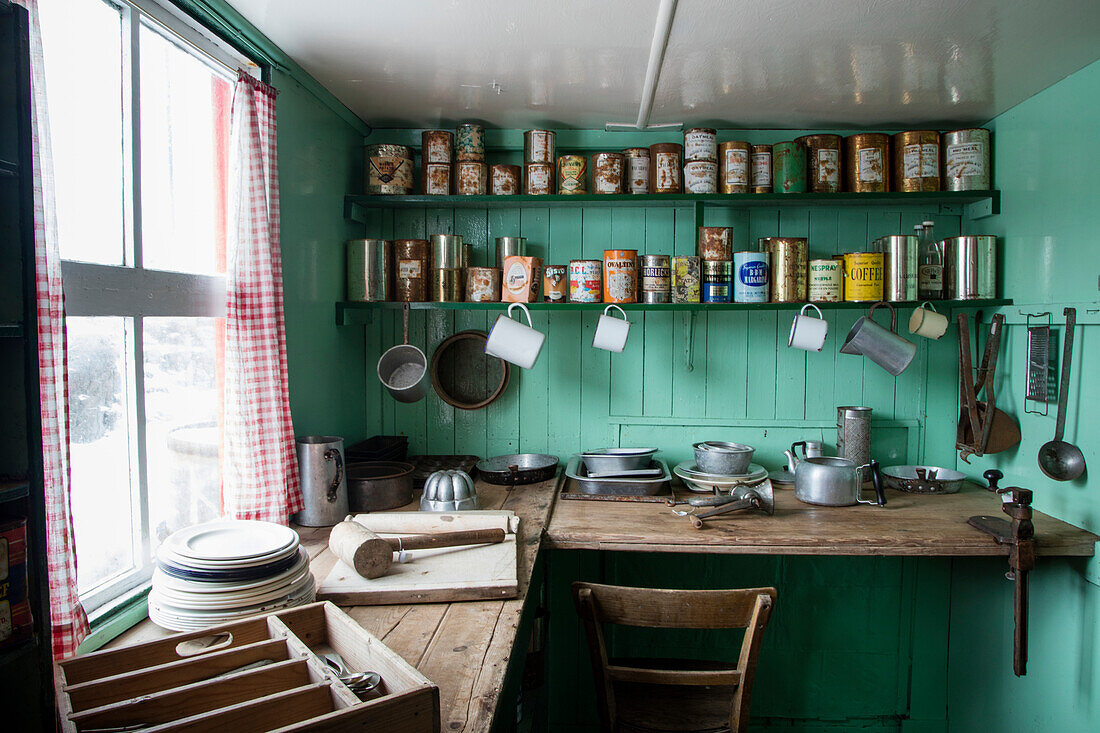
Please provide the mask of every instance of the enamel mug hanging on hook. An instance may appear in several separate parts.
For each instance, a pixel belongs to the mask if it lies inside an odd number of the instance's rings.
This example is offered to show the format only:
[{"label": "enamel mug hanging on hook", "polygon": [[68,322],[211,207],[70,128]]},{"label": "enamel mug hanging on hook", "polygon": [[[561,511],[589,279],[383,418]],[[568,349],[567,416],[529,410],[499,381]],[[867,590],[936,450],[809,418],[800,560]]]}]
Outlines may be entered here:
[{"label": "enamel mug hanging on hook", "polygon": [[947,316],[938,313],[930,302],[924,302],[922,306],[914,310],[909,320],[909,329],[912,334],[931,339],[940,339],[946,331],[948,324]]},{"label": "enamel mug hanging on hook", "polygon": [[[526,369],[532,368],[540,353],[546,336],[533,328],[530,313],[526,306],[521,303],[513,303],[508,307],[507,315],[499,315],[488,335],[484,352],[491,356],[497,357]],[[514,308],[520,308],[527,317],[528,326],[511,319],[511,313]]]},{"label": "enamel mug hanging on hook", "polygon": [[[820,351],[823,347],[828,331],[828,322],[823,319],[823,314],[817,306],[807,303],[801,310],[799,314],[794,317],[789,335],[788,346],[809,351]],[[817,317],[804,315],[808,308],[813,308],[817,313]]]},{"label": "enamel mug hanging on hook", "polygon": [[[599,318],[593,341],[593,347],[619,353],[624,350],[630,327],[625,311],[619,306],[613,304],[608,306]],[[612,309],[618,310],[622,315],[621,319],[608,315]]]}]

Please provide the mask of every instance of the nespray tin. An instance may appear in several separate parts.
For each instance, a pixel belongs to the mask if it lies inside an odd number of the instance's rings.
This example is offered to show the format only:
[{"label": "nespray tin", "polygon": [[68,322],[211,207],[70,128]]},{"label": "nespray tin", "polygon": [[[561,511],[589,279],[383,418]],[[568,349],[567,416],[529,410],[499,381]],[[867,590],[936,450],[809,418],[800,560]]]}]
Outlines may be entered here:
[{"label": "nespray tin", "polygon": [[744,251],[733,254],[733,301],[744,303],[764,303],[769,301],[769,255],[765,252]]},{"label": "nespray tin", "polygon": [[842,296],[843,270],[840,260],[829,258],[810,260],[808,272],[808,301],[813,302],[839,302]]}]

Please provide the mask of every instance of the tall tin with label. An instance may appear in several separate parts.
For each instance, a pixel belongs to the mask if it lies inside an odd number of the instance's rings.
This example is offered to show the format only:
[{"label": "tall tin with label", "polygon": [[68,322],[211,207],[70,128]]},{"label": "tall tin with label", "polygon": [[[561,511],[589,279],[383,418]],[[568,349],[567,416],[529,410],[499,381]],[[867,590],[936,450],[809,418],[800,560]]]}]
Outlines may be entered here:
[{"label": "tall tin with label", "polygon": [[990,167],[990,133],[988,129],[978,128],[951,131],[943,134],[943,180],[945,191],[988,190],[991,184]]},{"label": "tall tin with label", "polygon": [[844,175],[847,191],[852,192],[885,192],[890,190],[889,181],[889,136],[881,133],[862,133],[845,137],[844,142]]},{"label": "tall tin with label", "polygon": [[692,128],[684,131],[684,161],[716,161],[717,155],[717,133],[715,129],[709,128]]},{"label": "tall tin with label", "polygon": [[773,188],[776,193],[802,193],[807,190],[806,149],[802,143],[794,141],[777,143],[772,148],[772,165],[773,171],[772,178]]},{"label": "tall tin with label", "polygon": [[637,250],[605,250],[604,256],[603,279],[603,302],[620,303],[632,303],[637,302],[637,289],[638,281]]},{"label": "tall tin with label", "polygon": [[619,194],[623,192],[623,183],[625,162],[624,157],[621,153],[611,152],[601,152],[592,155],[593,173],[593,192],[597,194]]},{"label": "tall tin with label", "polygon": [[799,137],[795,140],[806,146],[807,152],[807,190],[816,193],[834,193],[841,190],[841,155],[842,139],[839,135],[829,134],[818,134]]},{"label": "tall tin with label", "polygon": [[751,187],[753,193],[771,193],[773,189],[772,176],[772,145],[753,145],[751,163]]},{"label": "tall tin with label", "polygon": [[750,189],[751,177],[751,163],[752,147],[749,143],[742,141],[728,141],[720,144],[718,149],[719,161],[719,192],[730,194],[748,193]]},{"label": "tall tin with label", "polygon": [[627,148],[622,151],[625,166],[624,175],[624,183],[625,193],[634,194],[644,194],[649,193],[650,163],[650,152],[648,148]]},{"label": "tall tin with label", "polygon": [[658,143],[650,146],[650,192],[659,194],[674,193],[682,193],[683,189],[682,180],[682,156],[683,146],[677,143]]},{"label": "tall tin with label", "polygon": [[893,136],[892,143],[893,174],[894,190],[903,191],[940,191],[940,136],[938,132],[929,130],[898,132]]},{"label": "tall tin with label", "polygon": [[732,271],[733,265],[732,261],[702,261],[702,303],[726,303],[731,302],[732,278]]},{"label": "tall tin with label", "polygon": [[796,237],[772,237],[760,239],[760,251],[769,253],[769,262],[770,302],[804,302],[807,298],[807,239]]},{"label": "tall tin with label", "polygon": [[808,270],[808,301],[813,302],[839,302],[842,297],[843,269],[840,259],[810,259]]},{"label": "tall tin with label", "polygon": [[734,253],[733,258],[733,301],[741,303],[764,303],[769,301],[769,255],[765,252],[756,252],[747,251]]},{"label": "tall tin with label", "polygon": [[641,299],[643,303],[670,303],[671,289],[671,265],[669,255],[642,255],[641,260]]},{"label": "tall tin with label", "polygon": [[393,257],[395,268],[394,301],[421,302],[428,300],[428,279],[430,256],[430,245],[428,240],[418,239],[401,239],[393,241]]}]

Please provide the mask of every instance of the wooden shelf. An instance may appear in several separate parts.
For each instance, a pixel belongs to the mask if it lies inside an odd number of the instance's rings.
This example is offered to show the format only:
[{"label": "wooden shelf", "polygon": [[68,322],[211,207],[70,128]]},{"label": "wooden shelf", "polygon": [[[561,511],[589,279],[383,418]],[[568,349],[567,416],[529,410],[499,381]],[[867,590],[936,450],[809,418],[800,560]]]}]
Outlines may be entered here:
[{"label": "wooden shelf", "polygon": [[25,480],[0,480],[0,503],[2,503],[27,497],[29,490],[29,482]]}]

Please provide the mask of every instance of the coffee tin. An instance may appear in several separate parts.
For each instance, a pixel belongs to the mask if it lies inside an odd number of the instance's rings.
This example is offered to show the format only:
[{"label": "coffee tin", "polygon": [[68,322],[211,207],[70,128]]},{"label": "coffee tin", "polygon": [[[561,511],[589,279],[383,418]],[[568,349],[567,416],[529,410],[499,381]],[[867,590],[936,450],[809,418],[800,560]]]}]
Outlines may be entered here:
[{"label": "coffee tin", "polygon": [[394,274],[391,242],[379,239],[356,239],[347,241],[346,250],[347,278],[347,296],[349,301],[385,301],[393,299],[391,284]]},{"label": "coffee tin", "polygon": [[801,143],[796,141],[776,143],[772,148],[773,190],[777,193],[803,193],[807,190],[806,161],[806,147]]},{"label": "coffee tin", "polygon": [[559,265],[549,265],[544,267],[543,284],[543,302],[566,302],[568,298],[569,283],[568,276],[568,267]]},{"label": "coffee tin", "polygon": [[751,187],[753,193],[771,193],[773,189],[772,182],[772,145],[753,145],[751,163]]},{"label": "coffee tin", "polygon": [[393,241],[393,260],[395,264],[394,300],[401,302],[421,302],[427,300],[430,244],[428,240],[418,239],[402,239]]},{"label": "coffee tin", "polygon": [[930,130],[919,130],[896,133],[892,138],[892,160],[894,189],[898,191],[940,191],[940,136],[938,132]]},{"label": "coffee tin", "polygon": [[726,260],[732,260],[732,245],[733,231],[731,227],[698,227],[697,238],[697,255],[703,260],[717,261]]},{"label": "coffee tin", "polygon": [[835,193],[841,191],[841,149],[843,140],[840,135],[828,134],[800,136],[795,142],[800,142],[806,147],[807,167],[807,190],[816,193]]},{"label": "coffee tin", "polygon": [[487,167],[484,162],[460,161],[455,164],[456,172],[456,193],[460,195],[485,195],[487,190]]},{"label": "coffee tin", "polygon": [[605,250],[604,255],[603,280],[603,301],[617,303],[632,303],[637,302],[638,271],[636,250]]},{"label": "coffee tin", "polygon": [[602,282],[603,262],[599,260],[571,260],[569,266],[569,298],[571,302],[578,302],[585,303],[600,302],[602,298]]},{"label": "coffee tin", "polygon": [[373,144],[365,146],[365,166],[367,170],[367,193],[382,195],[404,195],[412,192],[414,185],[414,173],[413,150],[407,146],[391,144]]},{"label": "coffee tin", "polygon": [[883,256],[881,252],[864,253],[860,252],[842,254],[844,273],[844,300],[851,302],[877,302],[883,300]]},{"label": "coffee tin", "polygon": [[431,300],[435,302],[461,302],[463,298],[463,269],[434,269],[431,273]]},{"label": "coffee tin", "polygon": [[609,152],[601,152],[593,155],[593,188],[595,194],[618,194],[623,192],[624,162],[624,157],[621,153]]},{"label": "coffee tin", "polygon": [[554,163],[526,163],[525,167],[524,184],[524,193],[530,195],[548,195],[554,193]]},{"label": "coffee tin", "polygon": [[454,134],[446,130],[427,130],[422,133],[422,145],[421,150],[422,164],[445,164],[449,165],[453,162],[454,148]]},{"label": "coffee tin", "polygon": [[427,163],[422,166],[422,189],[425,194],[432,195],[449,195],[451,190],[452,165],[448,163]]},{"label": "coffee tin", "polygon": [[657,194],[677,194],[683,192],[682,179],[682,154],[683,146],[678,143],[658,143],[650,146],[650,192]]},{"label": "coffee tin", "polygon": [[670,255],[643,255],[641,259],[641,298],[643,303],[669,303],[671,298],[671,268]]},{"label": "coffee tin", "polygon": [[943,134],[943,183],[945,190],[954,191],[977,190],[990,190],[990,131],[983,128],[950,131]]},{"label": "coffee tin", "polygon": [[732,261],[702,261],[702,303],[726,303],[731,302],[731,295]]},{"label": "coffee tin", "polygon": [[751,165],[752,147],[749,143],[742,141],[728,141],[721,143],[718,147],[719,163],[719,192],[728,194],[741,193],[748,193],[750,189],[751,177]]},{"label": "coffee tin", "polygon": [[733,258],[733,302],[752,303],[763,303],[768,302],[769,294],[769,255],[765,252],[756,252],[747,251],[734,253]]},{"label": "coffee tin", "polygon": [[840,259],[810,259],[808,273],[808,301],[813,302],[839,302],[842,296],[843,270]]},{"label": "coffee tin", "polygon": [[587,159],[581,155],[564,155],[558,157],[558,165],[557,188],[560,195],[587,194]]},{"label": "coffee tin", "polygon": [[455,134],[455,161],[485,162],[484,129],[481,125],[470,123],[464,123],[457,126]]},{"label": "coffee tin", "polygon": [[684,161],[702,161],[717,162],[717,133],[715,129],[707,128],[692,128],[684,131]]},{"label": "coffee tin", "polygon": [[556,133],[552,130],[527,130],[524,134],[524,163],[536,163],[553,164],[555,160],[555,153]]},{"label": "coffee tin", "polygon": [[890,235],[874,240],[872,250],[883,254],[883,300],[893,302],[918,300],[918,238],[914,235]]},{"label": "coffee tin", "polygon": [[650,161],[650,152],[648,148],[628,148],[623,150],[625,166],[624,175],[624,185],[625,193],[636,194],[644,194],[649,193]]},{"label": "coffee tin", "polygon": [[518,165],[493,164],[490,170],[490,191],[492,195],[514,195],[520,192],[520,169]]},{"label": "coffee tin", "polygon": [[701,295],[701,259],[693,256],[673,256],[671,260],[671,302],[676,303],[699,303]]},{"label": "coffee tin", "polygon": [[888,149],[890,139],[888,135],[879,133],[861,133],[845,137],[844,142],[844,173],[846,188],[849,192],[885,192],[890,190]]},{"label": "coffee tin", "polygon": [[495,266],[503,269],[506,258],[510,256],[526,256],[526,237],[505,236],[495,238]]},{"label": "coffee tin", "polygon": [[805,302],[807,298],[807,238],[791,237],[772,237],[760,239],[760,251],[769,253],[769,280],[771,293],[770,302]]},{"label": "coffee tin", "polygon": [[685,161],[683,180],[684,189],[686,193],[701,194],[712,194],[717,192],[717,175],[718,167],[715,161],[699,161]]},{"label": "coffee tin", "polygon": [[501,302],[502,270],[494,267],[468,267],[465,274],[465,302]]}]

